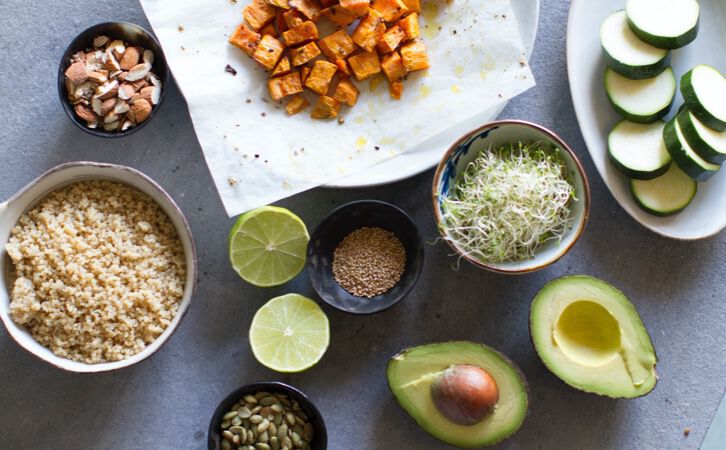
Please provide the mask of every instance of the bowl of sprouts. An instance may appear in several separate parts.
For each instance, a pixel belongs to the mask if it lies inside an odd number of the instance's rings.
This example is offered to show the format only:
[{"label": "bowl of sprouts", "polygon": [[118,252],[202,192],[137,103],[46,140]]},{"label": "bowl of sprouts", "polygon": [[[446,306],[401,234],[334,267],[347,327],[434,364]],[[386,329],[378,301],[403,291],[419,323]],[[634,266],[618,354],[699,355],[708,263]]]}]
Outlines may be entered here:
[{"label": "bowl of sprouts", "polygon": [[557,261],[569,251],[582,233],[588,220],[590,204],[590,191],[587,177],[579,160],[569,146],[553,132],[537,124],[515,120],[503,120],[489,123],[468,133],[453,144],[443,157],[436,170],[433,183],[433,206],[436,222],[442,238],[451,246],[458,258],[454,264],[457,268],[462,259],[487,270],[507,274],[519,274],[539,270]]}]

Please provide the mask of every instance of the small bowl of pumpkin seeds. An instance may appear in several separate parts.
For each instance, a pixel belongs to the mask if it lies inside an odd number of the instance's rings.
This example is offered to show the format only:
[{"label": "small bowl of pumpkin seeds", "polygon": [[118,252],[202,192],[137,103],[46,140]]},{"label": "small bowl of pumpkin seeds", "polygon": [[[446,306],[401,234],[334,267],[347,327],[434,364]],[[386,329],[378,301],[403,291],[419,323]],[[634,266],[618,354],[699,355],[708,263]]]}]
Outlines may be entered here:
[{"label": "small bowl of pumpkin seeds", "polygon": [[208,450],[327,450],[327,433],[323,418],[313,403],[299,390],[289,385],[278,382],[260,382],[243,386],[230,393],[218,406],[211,420],[208,437]]}]

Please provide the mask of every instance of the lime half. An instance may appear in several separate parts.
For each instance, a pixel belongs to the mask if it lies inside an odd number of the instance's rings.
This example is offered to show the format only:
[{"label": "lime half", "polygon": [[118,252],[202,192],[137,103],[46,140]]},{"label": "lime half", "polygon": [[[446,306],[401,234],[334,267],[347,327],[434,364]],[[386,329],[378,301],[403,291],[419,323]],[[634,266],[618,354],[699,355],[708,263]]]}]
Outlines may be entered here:
[{"label": "lime half", "polygon": [[235,271],[246,281],[258,287],[267,287],[280,285],[292,279],[303,269],[305,262],[306,247],[309,240],[309,235],[305,225],[300,218],[288,210],[280,207],[266,206],[249,211],[240,216],[230,231],[229,240],[229,251],[231,264]]},{"label": "lime half", "polygon": [[312,300],[297,294],[287,294],[270,300],[257,311],[252,321],[249,333],[250,344],[254,355],[259,362],[270,369],[280,372],[300,372],[313,366],[321,359],[329,344],[330,336],[328,318],[318,304]]}]

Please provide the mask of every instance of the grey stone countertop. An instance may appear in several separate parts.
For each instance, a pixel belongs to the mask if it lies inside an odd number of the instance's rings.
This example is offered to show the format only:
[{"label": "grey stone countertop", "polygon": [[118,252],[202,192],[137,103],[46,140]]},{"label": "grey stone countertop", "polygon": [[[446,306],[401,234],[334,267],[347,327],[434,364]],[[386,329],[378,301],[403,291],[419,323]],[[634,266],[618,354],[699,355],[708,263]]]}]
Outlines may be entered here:
[{"label": "grey stone countertop", "polygon": [[[465,263],[457,273],[449,267],[453,260],[444,244],[426,245],[424,271],[413,292],[394,309],[368,317],[357,317],[323,306],[330,319],[332,338],[328,352],[316,367],[300,374],[284,375],[269,371],[255,361],[246,336],[252,315],[267,299],[292,291],[316,298],[305,273],[280,288],[258,289],[246,284],[228,266],[226,235],[233,222],[224,212],[203,159],[183,98],[174,85],[156,119],[139,133],[119,140],[99,140],[76,129],[64,115],[56,93],[56,69],[64,48],[81,29],[106,20],[125,20],[149,27],[139,4],[134,0],[84,2],[57,0],[51,2],[3,0],[0,18],[0,199],[5,199],[48,168],[67,161],[92,160],[124,164],[142,170],[169,191],[185,213],[195,235],[199,258],[199,285],[189,312],[176,333],[155,356],[134,367],[101,375],[76,375],[62,372],[31,357],[0,330],[0,449],[204,449],[209,418],[221,398],[240,385],[254,381],[281,380],[299,387],[314,400],[326,419],[331,450],[381,449],[413,450],[450,448],[428,435],[401,409],[386,386],[386,360],[404,347],[441,340],[464,339],[486,343],[508,355],[523,371],[529,383],[531,409],[521,430],[498,447],[510,449],[698,449],[722,396],[726,374],[726,282],[726,233],[695,243],[664,239],[637,224],[614,201],[594,168],[578,128],[569,93],[566,70],[565,41],[568,1],[542,1],[539,32],[531,64],[538,86],[511,101],[501,117],[532,120],[558,132],[579,153],[591,180],[593,205],[590,223],[572,252],[550,268],[528,275],[511,277],[485,272]],[[649,331],[660,359],[658,387],[646,397],[632,400],[614,400],[573,390],[548,371],[534,352],[528,332],[528,311],[531,299],[545,282],[566,274],[589,274],[612,282],[632,299]],[[335,206],[356,199],[381,199],[398,205],[412,215],[427,241],[436,238],[429,194],[432,170],[390,186],[350,190],[315,189],[279,203],[300,215],[311,229]]]}]

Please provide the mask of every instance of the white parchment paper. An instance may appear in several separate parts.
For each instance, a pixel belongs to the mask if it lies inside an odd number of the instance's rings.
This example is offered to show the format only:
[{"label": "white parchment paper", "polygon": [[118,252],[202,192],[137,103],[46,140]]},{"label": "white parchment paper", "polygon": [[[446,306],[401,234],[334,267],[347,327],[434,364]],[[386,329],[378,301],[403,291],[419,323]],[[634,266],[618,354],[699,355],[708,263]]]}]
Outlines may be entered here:
[{"label": "white parchment paper", "polygon": [[[175,78],[188,104],[195,130],[222,201],[230,216],[264,205],[361,170],[400,153],[462,120],[520,93],[535,84],[526,61],[515,18],[508,0],[422,0],[421,28],[429,53],[431,69],[411,74],[404,83],[404,94],[400,101],[390,100],[384,76],[358,84],[361,94],[355,107],[341,109],[346,122],[312,120],[309,116],[310,109],[296,116],[287,116],[282,105],[269,100],[264,71],[242,52],[228,44],[228,37],[242,20],[241,10],[249,1],[211,0],[142,0],[142,4],[163,48]],[[238,73],[234,76],[224,70],[229,63]]]}]

